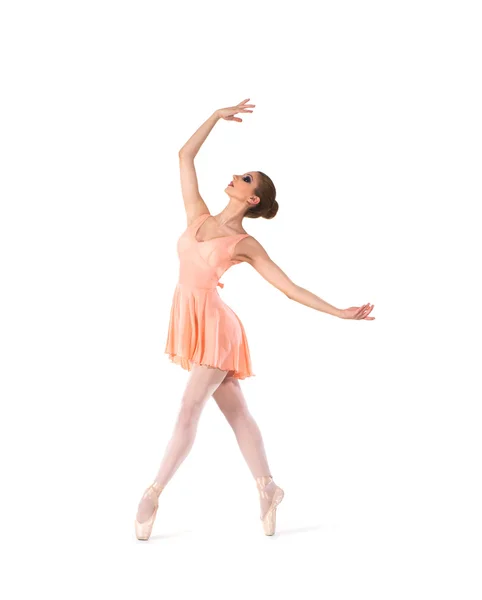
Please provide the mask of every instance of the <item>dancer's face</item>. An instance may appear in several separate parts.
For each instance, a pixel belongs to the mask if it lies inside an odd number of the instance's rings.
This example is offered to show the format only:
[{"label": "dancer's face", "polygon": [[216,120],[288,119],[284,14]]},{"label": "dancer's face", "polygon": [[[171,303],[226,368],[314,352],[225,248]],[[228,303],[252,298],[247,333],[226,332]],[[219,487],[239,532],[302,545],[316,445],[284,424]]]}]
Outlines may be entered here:
[{"label": "dancer's face", "polygon": [[258,173],[254,172],[247,172],[241,175],[234,175],[231,183],[227,186],[225,190],[229,197],[235,199],[248,202],[253,205],[258,203],[259,199],[255,194],[255,189],[258,183],[257,174]]}]

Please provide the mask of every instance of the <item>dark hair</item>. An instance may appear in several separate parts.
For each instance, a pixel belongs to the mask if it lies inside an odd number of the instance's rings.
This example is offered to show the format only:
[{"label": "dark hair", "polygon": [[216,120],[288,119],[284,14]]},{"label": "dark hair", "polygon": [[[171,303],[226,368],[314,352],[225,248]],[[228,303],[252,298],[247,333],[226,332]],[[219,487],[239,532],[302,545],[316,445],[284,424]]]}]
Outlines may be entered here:
[{"label": "dark hair", "polygon": [[260,202],[249,207],[244,216],[250,218],[257,218],[262,217],[268,219],[273,218],[276,214],[279,207],[278,203],[275,199],[276,195],[276,189],[271,179],[264,172],[257,171],[258,176],[260,181],[253,193],[260,198]]}]

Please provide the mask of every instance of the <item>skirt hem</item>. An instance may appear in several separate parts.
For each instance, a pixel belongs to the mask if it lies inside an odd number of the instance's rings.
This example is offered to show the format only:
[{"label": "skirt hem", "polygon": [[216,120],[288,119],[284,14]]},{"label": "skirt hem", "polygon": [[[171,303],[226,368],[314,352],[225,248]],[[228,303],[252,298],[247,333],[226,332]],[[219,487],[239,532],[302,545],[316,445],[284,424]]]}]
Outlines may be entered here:
[{"label": "skirt hem", "polygon": [[[197,365],[208,366],[207,367],[220,369],[220,367],[215,365],[197,362],[187,357],[176,354],[171,353],[166,351],[165,354],[168,354],[168,357],[173,364],[177,364],[187,371],[191,371],[193,364]],[[229,369],[221,369],[228,371],[233,371],[233,377],[240,379],[245,379],[249,377],[254,377],[257,375],[252,372],[243,372],[236,370],[234,367]]]}]

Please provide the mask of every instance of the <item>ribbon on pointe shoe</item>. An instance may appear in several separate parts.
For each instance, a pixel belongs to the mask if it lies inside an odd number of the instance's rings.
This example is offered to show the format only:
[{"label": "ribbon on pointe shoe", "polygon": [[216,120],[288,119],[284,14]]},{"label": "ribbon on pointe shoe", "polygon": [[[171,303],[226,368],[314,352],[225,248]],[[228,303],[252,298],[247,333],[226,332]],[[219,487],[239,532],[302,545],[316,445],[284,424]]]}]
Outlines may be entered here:
[{"label": "ribbon on pointe shoe", "polygon": [[222,288],[224,287],[224,283],[219,282],[218,281],[217,286],[220,286]]},{"label": "ribbon on pointe shoe", "polygon": [[267,497],[264,488],[268,485],[273,481],[273,477],[271,475],[267,475],[265,476],[260,476],[255,479],[258,490],[259,491],[261,496],[265,498]]}]

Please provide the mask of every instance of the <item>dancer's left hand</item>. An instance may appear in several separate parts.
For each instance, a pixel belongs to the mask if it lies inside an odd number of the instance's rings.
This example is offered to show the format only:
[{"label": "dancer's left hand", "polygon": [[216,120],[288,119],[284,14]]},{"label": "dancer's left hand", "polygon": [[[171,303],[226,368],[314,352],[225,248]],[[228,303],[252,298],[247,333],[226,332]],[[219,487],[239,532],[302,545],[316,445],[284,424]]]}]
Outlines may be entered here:
[{"label": "dancer's left hand", "polygon": [[363,320],[375,320],[375,317],[368,317],[373,308],[375,306],[369,303],[359,307],[352,307],[345,309],[341,310],[339,316],[344,319]]}]

